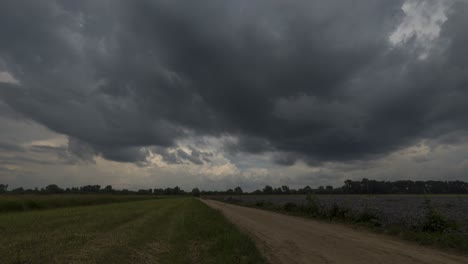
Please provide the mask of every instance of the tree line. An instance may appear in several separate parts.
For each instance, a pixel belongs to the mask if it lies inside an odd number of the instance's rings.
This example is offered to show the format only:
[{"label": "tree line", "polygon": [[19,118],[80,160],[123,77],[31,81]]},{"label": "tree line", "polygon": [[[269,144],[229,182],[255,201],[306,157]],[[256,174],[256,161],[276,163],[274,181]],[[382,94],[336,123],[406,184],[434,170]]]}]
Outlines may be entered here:
[{"label": "tree line", "polygon": [[[389,181],[378,181],[365,178],[359,181],[355,180],[346,180],[343,186],[336,188],[332,186],[320,186],[317,188],[311,188],[309,185],[303,188],[295,189],[289,187],[285,185],[278,187],[273,187],[267,184],[263,189],[259,189],[249,193],[260,195],[264,194],[269,195],[274,194],[278,195],[287,194],[369,194],[468,194],[468,183],[461,181],[413,181],[409,180]],[[239,186],[234,189],[229,189],[225,191],[201,191],[200,195],[228,195],[245,194]]]},{"label": "tree line", "polygon": [[8,185],[4,184],[0,184],[0,193],[25,194],[99,194],[97,193],[106,194],[139,194],[152,195],[150,194],[159,195],[182,195],[191,194],[186,192],[177,186],[172,188],[168,188],[140,189],[136,191],[125,189],[115,189],[110,185],[103,187],[99,185],[87,185],[79,187],[62,188],[55,184],[50,184],[43,188],[25,189],[21,187],[9,190]]},{"label": "tree line", "polygon": [[114,189],[110,184],[102,188],[100,185],[86,185],[81,187],[61,188],[55,184],[51,184],[43,188],[25,189],[21,187],[9,190],[7,184],[0,184],[0,193],[27,194],[77,194],[92,193],[125,194],[168,195],[186,195],[191,194],[195,196],[206,195],[229,195],[252,194],[262,195],[281,194],[327,194],[468,194],[468,183],[461,181],[413,181],[409,180],[391,181],[378,181],[365,178],[359,181],[353,180],[346,180],[343,186],[335,188],[329,185],[316,188],[306,187],[297,189],[291,188],[285,185],[278,187],[273,187],[267,184],[264,188],[249,192],[244,192],[241,187],[231,188],[224,191],[208,191],[195,188],[190,192],[186,192],[179,187],[168,188],[140,189],[136,191],[125,189]]}]

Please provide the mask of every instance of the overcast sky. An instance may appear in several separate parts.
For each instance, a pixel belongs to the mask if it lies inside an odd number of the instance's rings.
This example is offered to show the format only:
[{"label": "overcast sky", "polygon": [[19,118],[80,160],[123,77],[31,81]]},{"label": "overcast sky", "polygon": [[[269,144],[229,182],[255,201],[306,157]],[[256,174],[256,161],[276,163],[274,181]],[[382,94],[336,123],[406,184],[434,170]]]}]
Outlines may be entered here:
[{"label": "overcast sky", "polygon": [[0,4],[0,182],[15,187],[41,187],[51,183],[66,187],[90,184],[110,184],[117,188],[147,188],[177,186],[184,188],[225,189],[240,185],[247,190],[254,190],[268,184],[294,187],[328,185],[341,186],[345,179],[370,178],[380,180],[468,180],[468,2],[460,0],[352,0],[209,0],[193,1],[171,0],[32,0],[28,1],[2,0]]}]

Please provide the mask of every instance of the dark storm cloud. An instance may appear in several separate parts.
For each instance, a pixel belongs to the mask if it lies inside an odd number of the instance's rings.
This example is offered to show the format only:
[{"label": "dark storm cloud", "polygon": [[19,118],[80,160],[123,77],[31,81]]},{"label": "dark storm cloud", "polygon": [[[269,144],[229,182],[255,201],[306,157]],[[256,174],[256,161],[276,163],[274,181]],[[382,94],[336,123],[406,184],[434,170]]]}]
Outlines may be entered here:
[{"label": "dark storm cloud", "polygon": [[296,154],[294,153],[276,153],[273,158],[273,161],[277,164],[288,166],[294,165],[295,163],[299,158],[300,157]]},{"label": "dark storm cloud", "polygon": [[[12,119],[24,119],[23,115],[22,117],[18,112],[16,112],[7,105],[1,101],[0,102],[0,118],[2,117]],[[1,86],[2,86],[1,82],[0,85]]]},{"label": "dark storm cloud", "polygon": [[0,56],[2,67],[20,81],[20,85],[0,84],[0,99],[21,114],[82,143],[70,142],[69,150],[88,160],[95,154],[115,161],[143,162],[150,153],[146,147],[158,149],[157,153],[170,163],[179,163],[181,158],[199,165],[210,158],[199,156],[198,150],[169,152],[164,148],[176,146],[176,141],[190,135],[234,136],[239,138],[237,146],[226,146],[230,150],[252,152],[277,151],[276,162],[290,166],[299,158],[311,164],[322,161],[365,159],[390,152],[424,138],[437,138],[455,130],[467,131],[467,56],[463,48],[467,38],[467,3],[459,3],[441,29],[441,51],[433,54],[423,61],[418,59],[419,50],[412,40],[392,48],[388,38],[402,20],[401,1],[338,1],[280,0],[200,1],[18,1],[8,0],[0,2]]},{"label": "dark storm cloud", "polygon": [[168,149],[159,147],[153,147],[152,149],[153,153],[160,155],[163,160],[164,161],[169,164],[181,164],[182,162],[178,156],[177,153],[169,151]]},{"label": "dark storm cloud", "polygon": [[23,147],[16,144],[12,144],[7,142],[1,142],[0,140],[0,151],[17,152],[23,152],[24,150],[24,148]]},{"label": "dark storm cloud", "polygon": [[25,164],[26,163],[32,164],[47,165],[57,164],[57,162],[55,161],[48,161],[43,159],[39,159],[26,156],[18,155],[12,155],[14,156],[9,156],[3,157],[5,156],[0,156],[0,165],[18,165],[20,166]]},{"label": "dark storm cloud", "polygon": [[193,163],[196,164],[200,165],[204,163],[198,157],[194,156],[193,156],[189,154],[183,150],[182,149],[178,149],[177,154],[180,158],[188,160]]},{"label": "dark storm cloud", "polygon": [[89,162],[94,163],[94,157],[96,154],[92,147],[86,143],[71,137],[69,137],[68,140],[68,146],[67,150],[69,154],[70,153],[78,159],[85,162]]},{"label": "dark storm cloud", "polygon": [[8,169],[10,168],[2,167],[0,165],[0,172],[11,172],[14,170]]},{"label": "dark storm cloud", "polygon": [[169,164],[178,164],[191,163],[199,165],[212,161],[209,159],[214,155],[209,152],[204,152],[197,149],[193,147],[189,147],[190,151],[188,152],[180,148],[172,150],[171,151],[165,148],[157,147],[150,148],[152,153],[160,155],[165,162]]},{"label": "dark storm cloud", "polygon": [[[20,165],[24,163],[41,164],[74,164],[95,163],[95,153],[92,147],[85,143],[69,137],[68,146],[33,145],[23,146],[22,144],[5,142],[0,141],[0,163],[5,164],[11,164]],[[49,155],[49,159],[38,159],[36,154],[43,155]]]},{"label": "dark storm cloud", "polygon": [[[78,164],[95,163],[94,159],[96,155],[92,149],[84,143],[78,143],[77,140],[69,139],[68,146],[59,146],[37,145],[33,145],[26,148],[25,149],[28,153],[33,154],[50,154],[54,156],[58,160],[48,160],[50,161],[39,160],[46,164],[55,164],[59,163],[64,164]],[[26,158],[25,162],[36,163],[38,160],[30,157],[24,157]]]},{"label": "dark storm cloud", "polygon": [[270,143],[267,139],[245,135],[238,135],[238,138],[239,137],[237,142],[226,142],[225,145],[225,150],[231,153],[242,152],[257,153],[261,153],[268,150],[273,150],[273,148],[270,144]]}]

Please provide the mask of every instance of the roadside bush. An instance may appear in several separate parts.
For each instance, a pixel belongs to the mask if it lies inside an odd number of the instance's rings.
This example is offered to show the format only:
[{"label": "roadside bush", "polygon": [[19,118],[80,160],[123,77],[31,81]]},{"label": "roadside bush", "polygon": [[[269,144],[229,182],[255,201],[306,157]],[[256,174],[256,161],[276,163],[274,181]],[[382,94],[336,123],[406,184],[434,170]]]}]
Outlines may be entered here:
[{"label": "roadside bush", "polygon": [[344,221],[348,220],[350,218],[351,214],[350,210],[348,208],[340,207],[337,203],[333,203],[332,207],[329,210],[327,216],[331,219],[336,219]]},{"label": "roadside bush", "polygon": [[317,197],[316,196],[309,193],[306,197],[307,203],[306,207],[302,209],[308,214],[314,216],[319,216],[321,213],[321,206]]},{"label": "roadside bush", "polygon": [[256,201],[254,205],[257,207],[263,207],[265,205],[265,201],[261,200],[260,201]]},{"label": "roadside bush", "polygon": [[367,206],[365,206],[363,211],[358,215],[356,221],[362,223],[370,224],[371,226],[378,227],[382,226],[381,219],[379,212],[377,209],[372,209]]},{"label": "roadside bush", "polygon": [[284,210],[289,212],[293,211],[297,211],[298,207],[295,203],[287,202],[289,203],[284,204],[283,207]]},{"label": "roadside bush", "polygon": [[431,199],[425,199],[425,209],[426,211],[425,218],[422,223],[420,229],[424,232],[430,232],[449,233],[458,230],[458,226],[456,222],[447,218],[447,217],[442,214],[435,209],[430,200]]},{"label": "roadside bush", "polygon": [[227,202],[232,203],[241,203],[242,201],[238,199],[234,198],[230,196],[226,199]]}]

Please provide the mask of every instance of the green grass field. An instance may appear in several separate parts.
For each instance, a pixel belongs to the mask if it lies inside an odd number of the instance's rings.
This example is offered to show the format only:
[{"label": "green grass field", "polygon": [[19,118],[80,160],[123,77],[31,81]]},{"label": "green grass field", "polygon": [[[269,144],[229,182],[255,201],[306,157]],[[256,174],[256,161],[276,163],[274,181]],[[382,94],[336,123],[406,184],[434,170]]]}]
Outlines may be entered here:
[{"label": "green grass field", "polygon": [[25,211],[41,209],[46,209],[77,206],[93,205],[113,203],[145,200],[152,199],[157,199],[158,197],[151,195],[122,195],[100,194],[58,194],[54,195],[0,195],[0,213],[14,211]]},{"label": "green grass field", "polygon": [[264,259],[257,250],[254,243],[245,235],[240,232],[219,213],[194,198],[170,198],[162,199],[56,209],[0,213],[0,263],[170,263],[265,263]]}]

